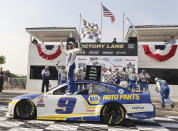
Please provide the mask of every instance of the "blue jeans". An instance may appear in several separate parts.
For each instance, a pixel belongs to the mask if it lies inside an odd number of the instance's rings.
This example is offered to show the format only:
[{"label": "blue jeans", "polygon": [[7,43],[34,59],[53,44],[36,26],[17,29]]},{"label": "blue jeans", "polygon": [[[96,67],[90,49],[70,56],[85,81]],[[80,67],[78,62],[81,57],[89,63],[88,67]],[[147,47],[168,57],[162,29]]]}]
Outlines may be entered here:
[{"label": "blue jeans", "polygon": [[169,104],[172,105],[173,105],[173,103],[169,98],[170,91],[169,87],[163,87],[161,90],[160,95],[161,93],[161,104],[163,108],[165,108],[165,104],[164,99],[166,99]]},{"label": "blue jeans", "polygon": [[140,85],[140,89],[142,92],[144,88],[146,92],[147,89],[148,91],[148,83],[144,82],[141,82]]},{"label": "blue jeans", "polygon": [[133,88],[136,89],[137,89],[137,87],[135,83],[137,82],[134,81],[129,81],[129,85],[128,85],[131,92]]},{"label": "blue jeans", "polygon": [[62,84],[61,83],[61,74],[58,74],[58,85]]},{"label": "blue jeans", "polygon": [[76,84],[75,86],[74,77],[75,63],[73,64],[69,67],[68,74],[68,91],[69,93],[73,93],[77,91],[78,90]]}]

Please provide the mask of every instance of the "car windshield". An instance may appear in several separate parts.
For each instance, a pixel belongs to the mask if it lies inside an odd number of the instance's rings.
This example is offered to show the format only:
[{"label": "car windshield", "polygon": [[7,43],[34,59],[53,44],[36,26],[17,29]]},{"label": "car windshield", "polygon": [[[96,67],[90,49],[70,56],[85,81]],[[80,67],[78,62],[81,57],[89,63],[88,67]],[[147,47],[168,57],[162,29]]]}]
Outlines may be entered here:
[{"label": "car windshield", "polygon": [[61,85],[57,85],[49,89],[49,91],[50,91],[58,87],[61,87],[65,85],[66,84],[59,84]]}]

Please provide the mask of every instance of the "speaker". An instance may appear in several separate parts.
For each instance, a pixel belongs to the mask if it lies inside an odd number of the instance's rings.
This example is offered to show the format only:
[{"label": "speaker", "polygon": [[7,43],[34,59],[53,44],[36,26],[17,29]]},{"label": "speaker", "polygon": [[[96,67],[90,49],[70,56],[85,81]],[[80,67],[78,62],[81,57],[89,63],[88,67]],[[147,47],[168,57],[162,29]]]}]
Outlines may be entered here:
[{"label": "speaker", "polygon": [[137,43],[137,37],[129,37],[128,39],[128,43]]}]

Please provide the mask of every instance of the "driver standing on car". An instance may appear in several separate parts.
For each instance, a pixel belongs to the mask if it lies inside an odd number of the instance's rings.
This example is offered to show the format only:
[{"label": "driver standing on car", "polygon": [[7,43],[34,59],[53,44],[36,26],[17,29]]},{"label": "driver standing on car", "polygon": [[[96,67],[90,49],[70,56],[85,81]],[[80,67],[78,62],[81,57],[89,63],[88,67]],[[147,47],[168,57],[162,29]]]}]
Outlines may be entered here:
[{"label": "driver standing on car", "polygon": [[74,78],[75,62],[76,55],[80,52],[81,52],[80,42],[77,39],[78,44],[78,48],[74,48],[74,43],[75,41],[70,38],[68,38],[67,46],[68,50],[64,49],[64,46],[62,41],[60,41],[60,45],[63,53],[64,52],[66,55],[66,64],[67,72],[68,88],[68,93],[66,94],[72,94],[78,90],[76,84],[75,86]]}]

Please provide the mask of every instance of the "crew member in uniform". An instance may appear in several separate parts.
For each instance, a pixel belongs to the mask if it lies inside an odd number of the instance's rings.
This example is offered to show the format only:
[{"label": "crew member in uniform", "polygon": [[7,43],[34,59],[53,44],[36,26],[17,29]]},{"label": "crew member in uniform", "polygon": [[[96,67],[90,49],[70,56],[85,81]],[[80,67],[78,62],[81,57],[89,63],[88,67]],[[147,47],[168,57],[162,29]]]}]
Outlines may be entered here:
[{"label": "crew member in uniform", "polygon": [[77,39],[78,44],[78,48],[74,48],[74,41],[75,43],[74,39],[68,38],[67,46],[68,50],[64,49],[64,46],[61,40],[60,45],[62,49],[62,53],[63,51],[66,55],[66,64],[67,72],[68,88],[68,93],[66,94],[72,94],[77,91],[77,86],[75,85],[74,78],[75,62],[76,55],[80,52],[81,52],[81,49],[79,41]]},{"label": "crew member in uniform", "polygon": [[67,83],[67,73],[65,69],[65,66],[59,66],[59,62],[61,61],[58,61],[56,65],[56,68],[58,72],[58,85],[61,84],[65,83],[66,81]]},{"label": "crew member in uniform", "polygon": [[49,79],[50,75],[49,68],[48,66],[45,66],[45,69],[43,69],[41,74],[43,79],[42,84],[42,89],[41,90],[43,94],[44,92],[44,88],[46,85],[46,92],[50,91],[49,90]]},{"label": "crew member in uniform", "polygon": [[128,85],[130,90],[131,92],[134,87],[134,89],[138,89],[137,88],[136,84],[138,77],[135,71],[135,68],[133,68],[131,73],[129,73],[129,78],[128,76],[129,81],[129,85]]},{"label": "crew member in uniform", "polygon": [[143,91],[144,88],[146,92],[148,89],[149,80],[151,79],[150,75],[145,71],[147,70],[141,70],[143,71],[139,74],[138,78],[139,78],[138,82],[140,85],[140,91]]},{"label": "crew member in uniform", "polygon": [[126,81],[129,79],[128,78],[128,72],[126,71],[126,67],[123,67],[123,69],[120,73],[120,82],[123,81],[127,80]]},{"label": "crew member in uniform", "polygon": [[116,68],[114,72],[114,83],[117,85],[119,85],[120,81],[120,73],[118,68]]},{"label": "crew member in uniform", "polygon": [[157,92],[159,92],[161,96],[161,102],[162,108],[165,108],[165,104],[164,100],[165,98],[170,105],[172,109],[173,107],[174,109],[174,104],[173,103],[169,97],[170,91],[169,87],[166,81],[164,80],[158,79],[160,78],[155,78],[156,85],[157,87],[156,88]]},{"label": "crew member in uniform", "polygon": [[106,71],[104,78],[105,76],[105,83],[112,84],[114,84],[114,79],[112,69],[111,68],[107,70],[107,73]]},{"label": "crew member in uniform", "polygon": [[4,74],[3,69],[4,68],[0,67],[0,92],[2,95],[2,91],[4,82]]},{"label": "crew member in uniform", "polygon": [[85,76],[84,75],[84,71],[83,73],[82,69],[79,68],[77,72],[76,74],[75,72],[75,80],[78,81],[83,81]]}]

